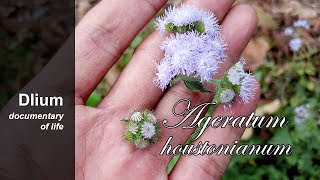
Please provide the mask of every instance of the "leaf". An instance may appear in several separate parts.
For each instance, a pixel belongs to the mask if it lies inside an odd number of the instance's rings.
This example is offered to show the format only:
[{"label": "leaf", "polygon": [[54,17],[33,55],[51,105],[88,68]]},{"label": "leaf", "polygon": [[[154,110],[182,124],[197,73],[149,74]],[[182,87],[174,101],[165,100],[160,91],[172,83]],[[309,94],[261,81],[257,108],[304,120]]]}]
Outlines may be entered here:
[{"label": "leaf", "polygon": [[286,127],[284,128],[278,130],[278,131],[269,141],[270,144],[291,144],[293,143],[288,131],[288,128]]},{"label": "leaf", "polygon": [[183,80],[184,83],[189,90],[192,91],[208,92],[211,92],[207,90],[206,90],[202,83],[198,81]]},{"label": "leaf", "polygon": [[129,131],[125,131],[124,136],[125,139],[132,142],[133,140],[133,134]]}]

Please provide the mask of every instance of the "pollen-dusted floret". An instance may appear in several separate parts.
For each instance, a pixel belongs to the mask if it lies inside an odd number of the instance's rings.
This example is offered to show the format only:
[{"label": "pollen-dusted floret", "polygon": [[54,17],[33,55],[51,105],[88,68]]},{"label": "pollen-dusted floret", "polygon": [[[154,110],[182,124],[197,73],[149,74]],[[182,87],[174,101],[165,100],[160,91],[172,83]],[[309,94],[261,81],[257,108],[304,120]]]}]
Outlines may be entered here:
[{"label": "pollen-dusted floret", "polygon": [[167,31],[167,27],[170,26],[183,27],[183,25],[186,29],[193,30],[197,30],[197,26],[196,28],[197,22],[200,25],[204,24],[204,33],[211,35],[220,30],[217,19],[213,13],[203,11],[194,6],[183,4],[178,7],[174,7],[174,6],[169,8],[165,11],[164,15],[157,18],[156,27],[156,28],[160,30],[160,32],[164,32]]}]

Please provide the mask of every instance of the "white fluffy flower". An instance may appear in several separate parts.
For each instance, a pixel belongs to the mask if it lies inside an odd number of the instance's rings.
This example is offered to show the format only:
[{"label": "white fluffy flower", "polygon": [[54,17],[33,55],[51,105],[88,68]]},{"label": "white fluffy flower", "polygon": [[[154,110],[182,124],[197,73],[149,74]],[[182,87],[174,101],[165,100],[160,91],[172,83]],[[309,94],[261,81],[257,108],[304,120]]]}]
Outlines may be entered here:
[{"label": "white fluffy flower", "polygon": [[286,36],[292,36],[293,35],[295,31],[294,28],[290,27],[286,27],[288,28],[285,28],[283,34]]},{"label": "white fluffy flower", "polygon": [[132,120],[138,122],[143,118],[143,117],[141,112],[134,112],[133,114],[132,112],[131,119]]},{"label": "white fluffy flower", "polygon": [[157,69],[156,78],[154,79],[154,83],[162,89],[162,92],[169,84],[173,77],[175,77],[176,73],[177,72],[173,72],[172,68],[171,63],[168,59],[164,59],[166,60],[161,61],[159,65],[157,65]]},{"label": "white fluffy flower", "polygon": [[290,40],[289,45],[290,49],[294,52],[295,52],[299,51],[302,46],[302,40],[300,38],[297,38]]},{"label": "white fluffy flower", "polygon": [[136,134],[138,130],[138,125],[134,124],[129,124],[127,128],[127,130],[131,132],[132,134]]},{"label": "white fluffy flower", "polygon": [[232,66],[228,72],[227,76],[230,82],[234,85],[240,85],[242,79],[245,75],[244,68],[243,70],[245,63],[244,59],[241,59],[240,61],[233,66]]},{"label": "white fluffy flower", "polygon": [[165,52],[164,58],[161,62],[157,67],[158,72],[155,81],[156,85],[158,85],[163,91],[174,77],[178,75],[196,76],[201,78],[201,81],[207,81],[211,79],[213,75],[217,72],[218,66],[221,63],[225,60],[225,53],[226,46],[222,38],[218,36],[213,37],[205,34],[200,35],[199,33],[193,32],[188,32],[190,33],[172,35],[166,38],[162,44],[161,49]]},{"label": "white fluffy flower", "polygon": [[234,91],[230,89],[227,89],[223,91],[220,93],[220,100],[222,104],[226,104],[230,103],[234,100],[235,96],[235,92]]},{"label": "white fluffy flower", "polygon": [[157,122],[157,119],[154,114],[152,114],[151,112],[147,114],[148,121],[154,124],[158,123]]},{"label": "white fluffy flower", "polygon": [[183,4],[178,7],[170,7],[170,8],[166,10],[164,15],[157,18],[156,26],[161,32],[165,32],[166,30],[166,26],[170,23],[174,24],[176,26],[192,25],[192,23],[197,22],[203,22],[204,24],[205,29],[205,33],[211,35],[220,30],[220,28],[218,24],[218,21],[214,14],[210,12],[205,12],[197,8],[197,7],[184,4]]},{"label": "white fluffy flower", "polygon": [[140,140],[136,143],[135,144],[136,147],[140,149],[143,149],[149,146],[149,142],[147,140],[143,139]]},{"label": "white fluffy flower", "polygon": [[154,124],[147,122],[146,121],[143,125],[141,130],[143,135],[146,139],[151,139],[156,133],[156,129]]},{"label": "white fluffy flower", "polygon": [[249,100],[253,98],[255,94],[256,93],[254,93],[257,87],[257,86],[256,82],[255,82],[250,74],[245,74],[244,78],[242,80],[240,87],[240,92],[239,96],[240,96],[242,100],[245,104],[249,103]]}]

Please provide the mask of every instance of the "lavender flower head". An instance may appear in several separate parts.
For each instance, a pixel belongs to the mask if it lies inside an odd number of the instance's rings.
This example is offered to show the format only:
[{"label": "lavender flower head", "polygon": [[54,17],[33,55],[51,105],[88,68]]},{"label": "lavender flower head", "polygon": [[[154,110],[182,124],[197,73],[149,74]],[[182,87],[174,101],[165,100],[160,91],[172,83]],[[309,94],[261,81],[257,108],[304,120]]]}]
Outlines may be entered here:
[{"label": "lavender flower head", "polygon": [[294,116],[295,114],[294,119],[295,123],[300,124],[301,124],[306,121],[306,119],[310,117],[311,115],[310,109],[310,105],[308,103],[307,105],[303,105],[299,106],[294,109]]},{"label": "lavender flower head", "polygon": [[295,31],[294,28],[290,27],[286,27],[288,28],[285,28],[283,34],[286,36],[292,36],[293,35]]},{"label": "lavender flower head", "polygon": [[290,49],[294,52],[297,52],[301,49],[302,45],[302,40],[300,38],[297,38],[290,40],[289,45]]},{"label": "lavender flower head", "polygon": [[165,32],[167,29],[167,24],[171,24],[175,26],[193,26],[195,22],[202,22],[204,26],[204,33],[211,35],[217,32],[220,28],[218,24],[218,21],[214,14],[210,12],[205,12],[201,10],[200,11],[197,7],[184,4],[183,4],[178,7],[171,7],[167,10],[166,10],[164,15],[157,18],[156,27],[161,32]]},{"label": "lavender flower head", "polygon": [[254,97],[255,93],[254,93],[257,87],[256,81],[254,81],[252,75],[246,73],[241,83],[239,96],[241,97],[242,101],[246,104],[248,104],[250,99],[251,100]]},{"label": "lavender flower head", "polygon": [[183,75],[199,77],[202,82],[210,80],[215,73],[217,72],[218,66],[221,63],[225,60],[225,54],[226,46],[222,38],[218,36],[213,37],[206,34],[201,35],[196,32],[189,32],[185,34],[181,34],[171,35],[163,41],[161,48],[164,52],[164,57],[160,64],[157,67],[158,72],[154,82],[163,90],[164,90],[173,78],[178,75]]},{"label": "lavender flower head", "polygon": [[310,25],[308,21],[302,19],[298,19],[300,20],[295,21],[293,25],[295,27],[299,27],[309,30],[310,29]]},{"label": "lavender flower head", "polygon": [[240,61],[230,68],[227,74],[227,76],[230,82],[234,85],[240,85],[242,79],[245,75],[244,67],[245,63],[244,59],[242,59],[244,58],[240,59]]},{"label": "lavender flower head", "polygon": [[220,100],[222,104],[230,104],[234,99],[236,94],[235,93],[232,89],[227,89],[223,91],[220,93]]},{"label": "lavender flower head", "polygon": [[145,122],[143,125],[141,130],[143,135],[146,139],[151,139],[156,133],[156,128],[154,124],[153,123]]},{"label": "lavender flower head", "polygon": [[230,83],[234,86],[239,88],[239,90],[235,89],[235,91],[239,91],[238,93],[242,100],[245,104],[248,104],[250,100],[254,97],[256,88],[257,88],[257,85],[252,76],[250,73],[246,73],[244,70],[245,61],[242,57],[240,60],[240,61],[230,68],[226,75]]}]

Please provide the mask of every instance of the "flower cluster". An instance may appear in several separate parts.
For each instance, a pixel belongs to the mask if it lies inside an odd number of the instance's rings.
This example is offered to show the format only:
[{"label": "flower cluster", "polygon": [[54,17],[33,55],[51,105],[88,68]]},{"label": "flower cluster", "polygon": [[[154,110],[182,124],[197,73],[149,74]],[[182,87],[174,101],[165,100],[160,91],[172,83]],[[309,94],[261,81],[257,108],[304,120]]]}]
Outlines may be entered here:
[{"label": "flower cluster", "polygon": [[200,78],[202,82],[210,80],[217,71],[218,65],[225,60],[225,55],[226,45],[222,37],[221,38],[220,28],[215,17],[212,13],[202,11],[193,6],[185,5],[181,5],[179,8],[173,7],[166,11],[165,15],[157,19],[157,27],[161,32],[166,31],[171,33],[162,43],[161,48],[164,52],[164,58],[157,67],[157,75],[154,82],[163,90],[170,84],[171,80],[180,75],[196,77]]},{"label": "flower cluster", "polygon": [[217,87],[217,92],[215,98],[215,102],[219,104],[228,105],[229,105],[229,107],[234,100],[237,93],[240,96],[242,101],[246,104],[248,104],[250,100],[254,97],[254,93],[257,87],[256,81],[255,81],[250,73],[246,73],[244,70],[245,61],[242,57],[239,61],[239,62],[232,66],[227,73],[226,72],[221,80],[213,80]]},{"label": "flower cluster", "polygon": [[133,112],[129,118],[121,121],[127,122],[126,127],[124,134],[124,138],[129,141],[133,143],[137,148],[142,149],[146,148],[147,147],[151,144],[156,142],[160,137],[161,132],[160,131],[160,126],[155,116],[151,111],[147,110],[146,110],[142,112],[135,111],[137,112]]},{"label": "flower cluster", "polygon": [[293,38],[295,39],[291,39],[289,42],[289,45],[290,49],[294,52],[298,52],[301,48],[302,46],[302,42],[301,38]]},{"label": "flower cluster", "polygon": [[303,44],[303,42],[301,38],[300,38],[296,32],[295,28],[302,28],[308,30],[312,27],[310,25],[306,20],[300,19],[293,23],[293,27],[286,27],[283,32],[284,35],[287,36],[292,37],[292,38],[289,42],[289,46],[292,52],[298,52],[301,48]]},{"label": "flower cluster", "polygon": [[296,21],[295,21],[293,25],[295,27],[297,27],[300,28],[298,27],[303,28],[309,30],[310,29],[310,25],[306,20],[300,19]]},{"label": "flower cluster", "polygon": [[166,10],[164,15],[157,18],[156,27],[161,32],[166,32],[164,31],[173,32],[185,33],[186,31],[195,30],[201,33],[205,33],[213,36],[216,32],[220,30],[220,26],[218,25],[218,21],[214,14],[210,12],[205,12],[193,6],[183,4],[178,7],[171,7],[167,10]]}]

